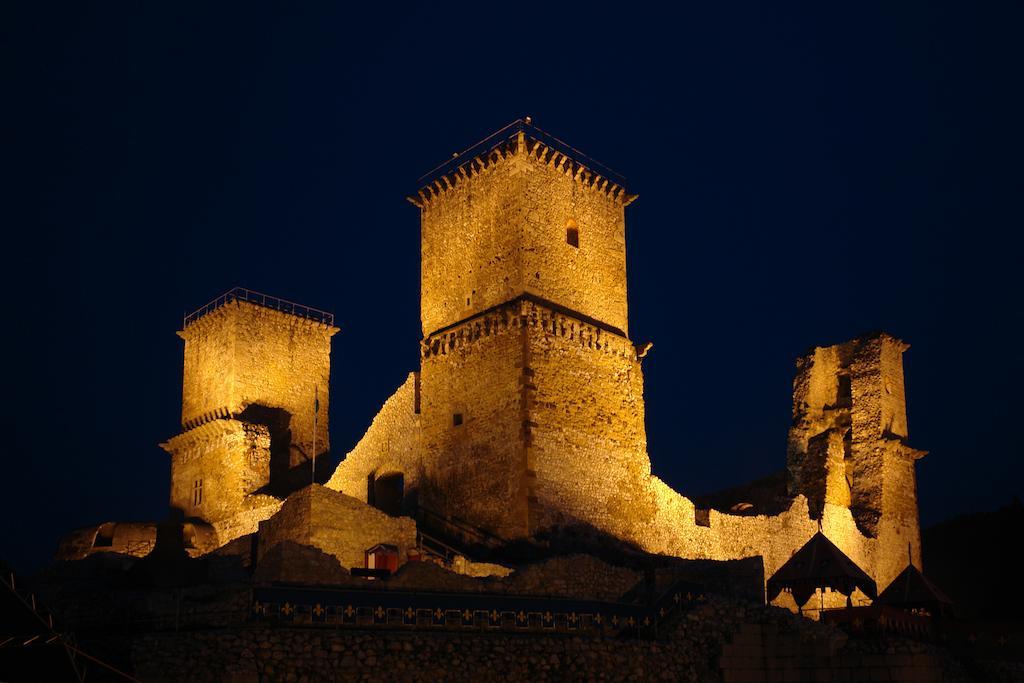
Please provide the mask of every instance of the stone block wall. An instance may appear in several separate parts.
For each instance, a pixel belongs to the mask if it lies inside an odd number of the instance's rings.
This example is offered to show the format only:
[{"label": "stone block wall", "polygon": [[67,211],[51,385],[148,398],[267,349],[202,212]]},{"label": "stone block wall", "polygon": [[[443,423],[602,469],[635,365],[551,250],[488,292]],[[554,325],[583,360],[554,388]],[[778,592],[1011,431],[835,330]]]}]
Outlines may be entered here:
[{"label": "stone block wall", "polygon": [[442,514],[452,515],[502,536],[521,537],[528,532],[525,445],[524,367],[523,360],[527,326],[521,306],[513,302],[425,340],[422,345],[421,374],[421,421],[423,433],[424,480],[419,499],[425,507]]},{"label": "stone block wall", "polygon": [[886,650],[881,652],[860,652],[853,648],[846,648],[846,639],[840,633],[832,637],[809,638],[800,634],[781,632],[775,624],[744,624],[723,648],[719,661],[723,683],[769,683],[774,681],[800,683],[856,683],[862,681],[882,681],[894,683],[920,683],[956,680],[967,680],[965,671],[945,653],[918,643],[894,641],[886,644]]},{"label": "stone block wall", "polygon": [[790,431],[788,455],[790,493],[808,496],[812,516],[816,516],[824,503],[849,507],[862,535],[879,539],[886,550],[882,574],[894,576],[905,563],[908,544],[916,564],[921,562],[914,462],[925,454],[907,445],[908,433],[902,355],[909,345],[884,333],[875,333],[838,345],[816,348],[798,361],[793,394],[793,425]]},{"label": "stone block wall", "polygon": [[319,485],[312,485],[291,495],[276,514],[259,524],[258,558],[262,558],[274,546],[285,541],[311,546],[335,557],[344,568],[364,567],[365,551],[380,542],[398,546],[400,563],[404,563],[410,549],[416,548],[416,525],[412,519],[404,517],[391,517],[355,498]]},{"label": "stone block wall", "polygon": [[527,467],[531,483],[531,531],[582,523],[624,536],[637,525],[648,523],[654,512],[654,499],[649,491],[650,463],[646,450],[642,370],[635,347],[628,339],[531,302],[526,307],[528,319],[528,346],[524,357],[527,454]]},{"label": "stone block wall", "polygon": [[[458,171],[438,181],[435,188],[420,195],[422,235],[421,315],[424,337],[527,292],[555,302],[625,333],[627,329],[624,218],[626,195],[572,160],[521,134],[484,156],[466,162]],[[568,244],[567,228],[578,230],[578,247]]]},{"label": "stone block wall", "polygon": [[171,439],[162,445],[171,455],[171,480],[170,507],[181,510],[187,518],[198,518],[214,523],[232,516],[244,509],[246,497],[270,482],[271,441],[268,427],[230,419],[218,419],[201,425]]},{"label": "stone block wall", "polygon": [[106,552],[142,557],[148,554],[155,545],[157,528],[155,523],[139,522],[107,522],[102,524],[76,530],[63,537],[59,544],[55,559],[63,561],[80,560],[93,553]]},{"label": "stone block wall", "polygon": [[423,453],[420,424],[420,396],[419,373],[410,373],[406,380],[386,402],[374,418],[366,433],[338,466],[326,486],[367,503],[368,483],[374,477],[395,473],[403,473],[406,496],[412,495],[418,489],[423,465]]},{"label": "stone block wall", "polygon": [[[183,384],[182,425],[187,428],[220,417],[237,416],[257,422],[272,421],[271,428],[284,431],[289,465],[294,466],[308,460],[312,449],[314,386],[318,389],[320,406],[316,438],[318,455],[329,450],[328,414],[329,408],[330,340],[338,329],[304,318],[236,299],[191,323],[178,333],[185,341]],[[248,409],[252,417],[242,415]]]}]

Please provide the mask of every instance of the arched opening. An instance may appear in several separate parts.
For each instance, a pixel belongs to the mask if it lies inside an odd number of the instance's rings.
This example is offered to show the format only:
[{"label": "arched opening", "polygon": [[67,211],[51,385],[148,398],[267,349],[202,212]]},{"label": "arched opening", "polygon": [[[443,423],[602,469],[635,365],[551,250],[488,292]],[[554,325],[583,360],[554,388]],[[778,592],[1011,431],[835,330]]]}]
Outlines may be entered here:
[{"label": "arched opening", "polygon": [[566,243],[575,248],[579,248],[579,228],[577,224],[574,220],[570,219],[566,225]]},{"label": "arched opening", "polygon": [[183,524],[182,532],[183,544],[186,550],[196,548],[196,530],[194,525],[190,523]]},{"label": "arched opening", "polygon": [[378,509],[392,516],[398,516],[402,514],[402,508],[404,500],[404,475],[400,473],[389,473],[374,478],[372,489],[372,504]]},{"label": "arched opening", "polygon": [[113,546],[114,528],[114,523],[106,523],[101,525],[98,529],[93,543],[93,547],[97,548]]}]

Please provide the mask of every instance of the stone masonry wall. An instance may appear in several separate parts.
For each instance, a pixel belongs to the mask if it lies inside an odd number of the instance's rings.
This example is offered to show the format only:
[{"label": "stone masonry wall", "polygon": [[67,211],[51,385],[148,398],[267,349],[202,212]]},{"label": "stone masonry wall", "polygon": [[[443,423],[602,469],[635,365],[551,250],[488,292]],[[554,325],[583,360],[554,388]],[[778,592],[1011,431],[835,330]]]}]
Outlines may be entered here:
[{"label": "stone masonry wall", "polygon": [[881,641],[882,650],[874,652],[827,625],[807,622],[780,611],[713,597],[692,609],[657,640],[645,640],[559,634],[490,633],[476,630],[448,631],[364,631],[256,626],[179,633],[155,633],[136,636],[130,646],[135,676],[148,681],[374,681],[392,679],[408,681],[721,681],[728,683],[771,681],[813,681],[818,683],[861,681],[965,681],[971,678],[947,650],[923,644],[896,640]]},{"label": "stone masonry wall", "polygon": [[423,342],[421,366],[421,417],[424,451],[424,480],[419,497],[422,504],[435,512],[456,516],[500,535],[519,538],[527,533],[523,387],[523,352],[526,330],[520,308],[511,303]]},{"label": "stone masonry wall", "polygon": [[156,527],[155,523],[135,522],[108,522],[98,525],[76,530],[61,539],[55,559],[63,561],[80,560],[95,552],[109,552],[142,557],[148,554],[154,548],[156,537]]},{"label": "stone masonry wall", "polygon": [[337,329],[310,320],[246,302],[232,301],[192,323],[178,334],[185,340],[183,386],[182,424],[187,427],[220,417],[237,416],[252,405],[282,411],[290,434],[289,462],[293,466],[308,460],[312,448],[314,385],[318,387],[320,407],[316,437],[318,454],[329,451],[328,413],[329,408],[330,340]]},{"label": "stone masonry wall", "polygon": [[194,428],[168,441],[162,446],[172,454],[170,505],[182,511],[186,517],[203,519],[212,523],[232,516],[244,509],[246,496],[267,484],[270,478],[270,436],[267,427],[230,419],[217,419]]},{"label": "stone masonry wall", "polygon": [[276,514],[259,525],[258,557],[262,558],[269,550],[282,541],[291,541],[316,548],[337,558],[343,568],[364,567],[364,551],[379,543],[395,544],[399,550],[399,562],[405,562],[409,550],[416,547],[416,524],[411,518],[389,516],[350,496],[318,485],[312,485],[289,496]]},{"label": "stone masonry wall", "polygon": [[[424,336],[528,292],[557,303],[626,333],[627,323],[623,194],[607,192],[592,185],[593,176],[577,164],[534,141],[521,136],[483,158],[470,161],[459,172],[444,180],[441,189],[421,204],[422,246],[421,316]],[[579,247],[568,245],[566,231],[570,224],[579,230]]]},{"label": "stone masonry wall", "polygon": [[362,438],[338,466],[326,486],[366,502],[367,498],[369,477],[393,473],[403,473],[406,495],[418,488],[422,465],[423,454],[418,401],[418,373],[410,373],[406,380],[385,403]]},{"label": "stone masonry wall", "polygon": [[534,304],[528,305],[529,342],[524,371],[528,373],[525,395],[527,409],[528,471],[534,473],[532,495],[535,501],[530,530],[584,522],[625,537],[635,525],[645,523],[654,513],[654,498],[647,490],[651,464],[646,453],[642,369],[635,349],[629,340]]}]

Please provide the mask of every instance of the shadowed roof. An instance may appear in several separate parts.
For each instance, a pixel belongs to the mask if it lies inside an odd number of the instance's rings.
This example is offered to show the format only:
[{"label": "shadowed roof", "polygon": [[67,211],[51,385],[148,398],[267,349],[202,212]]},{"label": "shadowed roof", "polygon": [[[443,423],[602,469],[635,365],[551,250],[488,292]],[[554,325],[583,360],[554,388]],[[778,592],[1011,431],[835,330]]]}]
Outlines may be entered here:
[{"label": "shadowed roof", "polygon": [[903,608],[924,608],[934,611],[940,610],[945,607],[951,607],[953,602],[911,563],[905,568],[877,598],[876,603]]},{"label": "shadowed roof", "polygon": [[818,588],[831,588],[845,595],[850,595],[857,587],[873,599],[876,594],[876,583],[819,530],[814,536],[777,570],[767,583],[769,601],[773,600],[785,589],[791,591],[798,605],[804,605]]}]

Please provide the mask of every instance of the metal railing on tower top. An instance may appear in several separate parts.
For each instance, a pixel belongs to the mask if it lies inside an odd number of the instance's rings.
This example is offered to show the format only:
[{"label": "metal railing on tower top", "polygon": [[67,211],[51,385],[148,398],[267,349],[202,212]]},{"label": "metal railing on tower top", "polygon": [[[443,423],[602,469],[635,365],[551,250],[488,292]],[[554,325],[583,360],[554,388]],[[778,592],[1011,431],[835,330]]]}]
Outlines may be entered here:
[{"label": "metal railing on tower top", "polygon": [[415,189],[419,189],[452,172],[475,157],[483,155],[522,132],[570,158],[600,175],[623,187],[626,185],[626,178],[621,174],[536,126],[528,118],[516,120],[463,151],[455,153],[452,157],[419,178]]},{"label": "metal railing on tower top", "polygon": [[321,323],[333,327],[334,315],[328,312],[240,287],[235,287],[196,310],[184,316],[183,327],[186,327],[197,320],[219,308],[233,301],[247,302]]}]

